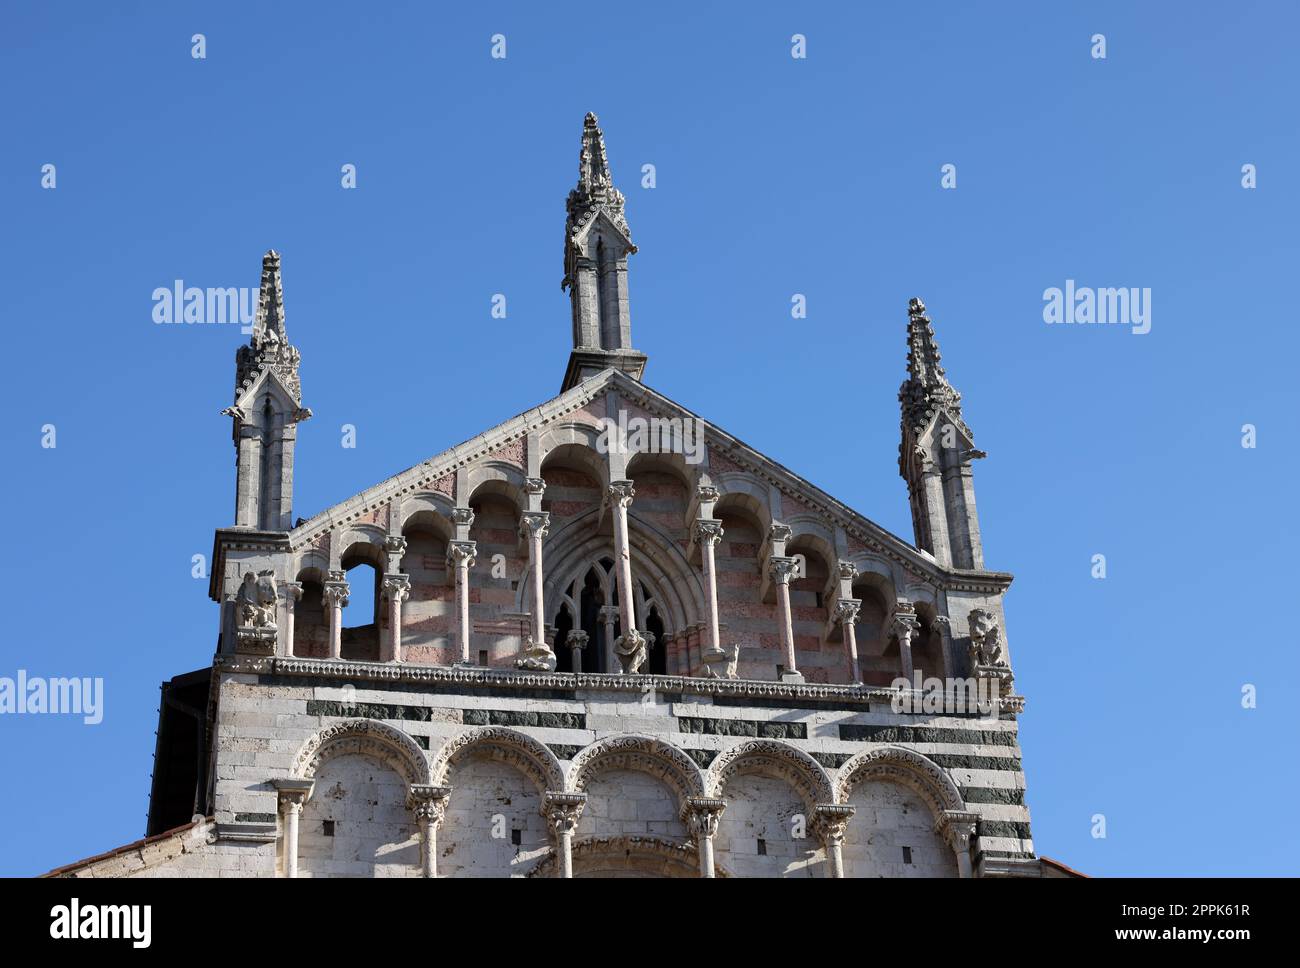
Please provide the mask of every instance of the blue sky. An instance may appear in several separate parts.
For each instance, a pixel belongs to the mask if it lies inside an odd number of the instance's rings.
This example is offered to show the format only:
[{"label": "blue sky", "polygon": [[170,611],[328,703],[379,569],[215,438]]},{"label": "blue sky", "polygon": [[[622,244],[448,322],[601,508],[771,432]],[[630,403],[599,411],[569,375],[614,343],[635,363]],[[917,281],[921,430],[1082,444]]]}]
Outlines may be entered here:
[{"label": "blue sky", "polygon": [[[8,417],[3,423],[6,623],[0,638],[0,674],[104,676],[105,720],[96,727],[58,716],[0,716],[0,873],[36,873],[143,835],[160,680],[207,665],[217,637],[217,612],[190,566],[233,515],[234,467],[228,419],[239,327],[155,326],[150,295],[159,285],[256,286],[263,251],[282,252],[289,337],[303,352],[304,401],[317,415],[299,430],[295,514],[307,516],[555,394],[570,349],[560,241],[584,112],[598,112],[639,252],[629,266],[634,343],[651,356],[646,381],[904,537],[912,530],[896,461],[907,298],[924,297],[979,447],[976,482],[987,566],[1017,574],[1007,600],[1008,638],[1028,708],[1020,726],[1037,849],[1094,875],[1298,873],[1296,702],[1295,364],[1298,148],[1294,4],[664,4],[553,9],[534,4],[9,4],[0,20],[0,277],[5,281]],[[1152,330],[1044,324],[1043,291],[1070,278],[1080,286],[1150,288]],[[507,294],[508,318],[490,318],[492,294]],[[340,188],[340,166],[357,165],[357,189]],[[791,294],[807,296],[808,318],[791,319]],[[357,448],[339,447],[341,424],[357,426]],[[807,35],[807,59],[790,58],[793,33]],[[939,187],[943,164],[957,166],[957,189]],[[1242,189],[1242,164],[1257,165],[1258,188]],[[492,34],[506,35],[507,58],[489,57]],[[1093,33],[1106,35],[1107,59],[1089,56]],[[42,165],[56,165],[57,188],[41,189]],[[1092,555],[1106,555],[1107,578],[1090,577]],[[1241,708],[1245,683],[1257,686],[1258,708]],[[208,57],[191,58],[191,35],[202,32]],[[656,165],[656,188],[639,187],[645,163]],[[1257,426],[1258,447],[1241,447],[1245,423]],[[55,425],[57,447],[41,448],[43,425]]]}]

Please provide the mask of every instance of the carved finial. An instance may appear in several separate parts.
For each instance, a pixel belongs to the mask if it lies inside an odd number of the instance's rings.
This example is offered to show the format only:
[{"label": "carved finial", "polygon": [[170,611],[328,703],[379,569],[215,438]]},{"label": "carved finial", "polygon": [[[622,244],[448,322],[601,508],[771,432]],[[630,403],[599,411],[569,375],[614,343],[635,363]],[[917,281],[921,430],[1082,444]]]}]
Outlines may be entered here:
[{"label": "carved finial", "polygon": [[912,298],[909,303],[909,317],[907,330],[908,350],[907,363],[908,377],[899,390],[904,437],[909,430],[920,432],[939,409],[945,410],[969,437],[970,433],[961,417],[961,395],[947,379],[931,320],[921,298]]},{"label": "carved finial", "polygon": [[264,341],[287,343],[279,253],[272,248],[263,257],[261,281],[252,340],[252,344],[257,348]]}]

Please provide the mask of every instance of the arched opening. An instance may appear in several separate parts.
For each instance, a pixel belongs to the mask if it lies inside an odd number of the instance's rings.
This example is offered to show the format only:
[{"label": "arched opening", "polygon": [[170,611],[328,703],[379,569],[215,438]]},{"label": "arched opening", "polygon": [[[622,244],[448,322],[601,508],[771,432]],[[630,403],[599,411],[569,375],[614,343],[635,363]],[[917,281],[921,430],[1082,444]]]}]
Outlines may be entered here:
[{"label": "arched opening", "polygon": [[787,554],[798,558],[800,565],[799,573],[790,581],[790,596],[798,669],[809,682],[845,681],[843,648],[829,652],[821,647],[829,615],[825,600],[831,572],[831,563],[821,542],[811,536],[801,535],[792,540],[787,547]]},{"label": "arched opening", "polygon": [[410,594],[402,609],[402,641],[404,661],[422,664],[449,664],[455,660],[450,635],[454,620],[454,591],[447,574],[447,543],[451,533],[450,522],[435,510],[421,510],[408,519],[402,531],[407,543],[400,570],[411,578]]},{"label": "arched opening", "polygon": [[346,753],[328,757],[317,766],[312,795],[303,808],[300,820],[298,851],[299,877],[331,877],[420,876],[418,831],[405,803],[408,784],[390,765],[361,753]]},{"label": "arched opening", "polygon": [[842,852],[846,877],[958,877],[955,853],[934,829],[935,818],[932,811],[919,795],[907,786],[877,777],[870,777],[855,787],[848,801],[856,810],[847,827]]},{"label": "arched opening", "polygon": [[341,566],[347,575],[349,604],[343,609],[343,625],[341,639],[341,654],[344,659],[364,661],[379,661],[380,651],[381,619],[379,613],[380,597],[380,585],[383,569],[383,554],[377,546],[367,543],[358,543],[347,550],[341,558]]},{"label": "arched opening", "polygon": [[294,605],[294,630],[292,646],[292,654],[297,657],[312,658],[327,658],[329,653],[328,613],[325,607],[323,596],[323,576],[317,568],[309,568],[301,571],[296,579],[302,586],[302,595]]},{"label": "arched opening", "polygon": [[900,674],[897,642],[886,635],[886,624],[892,607],[875,575],[860,576],[853,586],[854,597],[862,602],[855,627],[863,680],[866,685],[887,686]]},{"label": "arched opening", "polygon": [[654,641],[649,651],[647,673],[662,675],[667,674],[667,645],[664,623],[660,617],[657,605],[650,605],[644,624],[647,631],[654,635]]}]

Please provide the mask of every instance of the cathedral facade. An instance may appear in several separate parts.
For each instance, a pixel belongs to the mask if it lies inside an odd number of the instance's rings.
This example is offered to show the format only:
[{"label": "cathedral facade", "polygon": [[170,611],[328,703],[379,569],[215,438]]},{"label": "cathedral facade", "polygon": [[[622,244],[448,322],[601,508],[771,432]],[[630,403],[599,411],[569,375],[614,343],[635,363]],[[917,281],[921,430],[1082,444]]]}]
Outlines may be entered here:
[{"label": "cathedral facade", "polygon": [[[1054,872],[1034,854],[1017,731],[1023,699],[1016,694],[1002,608],[1012,576],[984,567],[973,483],[974,439],[940,361],[933,325],[919,299],[908,306],[899,465],[910,499],[915,542],[901,539],[642,382],[647,357],[633,346],[627,272],[635,247],[595,116],[585,118],[577,185],[567,198],[563,282],[571,303],[573,347],[558,396],[302,521],[292,515],[296,425],[310,416],[286,327],[279,254],[265,255],[252,340],[238,351],[231,421],[237,464],[234,525],[216,531],[210,593],[219,608],[219,645],[210,667],[164,682],[147,839],[53,872],[65,876],[739,877],[1044,876]],[[364,582],[374,609],[355,616],[349,600]]]}]

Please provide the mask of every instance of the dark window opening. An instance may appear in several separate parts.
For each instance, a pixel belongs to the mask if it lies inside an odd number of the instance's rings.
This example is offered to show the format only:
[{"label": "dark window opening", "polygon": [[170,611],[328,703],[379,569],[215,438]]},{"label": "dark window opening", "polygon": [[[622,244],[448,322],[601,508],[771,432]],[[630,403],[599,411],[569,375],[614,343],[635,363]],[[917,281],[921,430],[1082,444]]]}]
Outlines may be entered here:
[{"label": "dark window opening", "polygon": [[335,821],[331,820],[324,820],[322,823],[322,832],[325,837],[333,837],[335,834]]},{"label": "dark window opening", "polygon": [[519,829],[512,829],[511,834],[511,843],[517,846],[522,844],[522,831]]},{"label": "dark window opening", "polygon": [[912,854],[910,846],[903,846],[902,848],[903,860],[904,864],[908,865],[912,865]]},{"label": "dark window opening", "polygon": [[765,839],[759,838],[757,841],[757,853],[761,856],[767,854],[767,847]]}]

